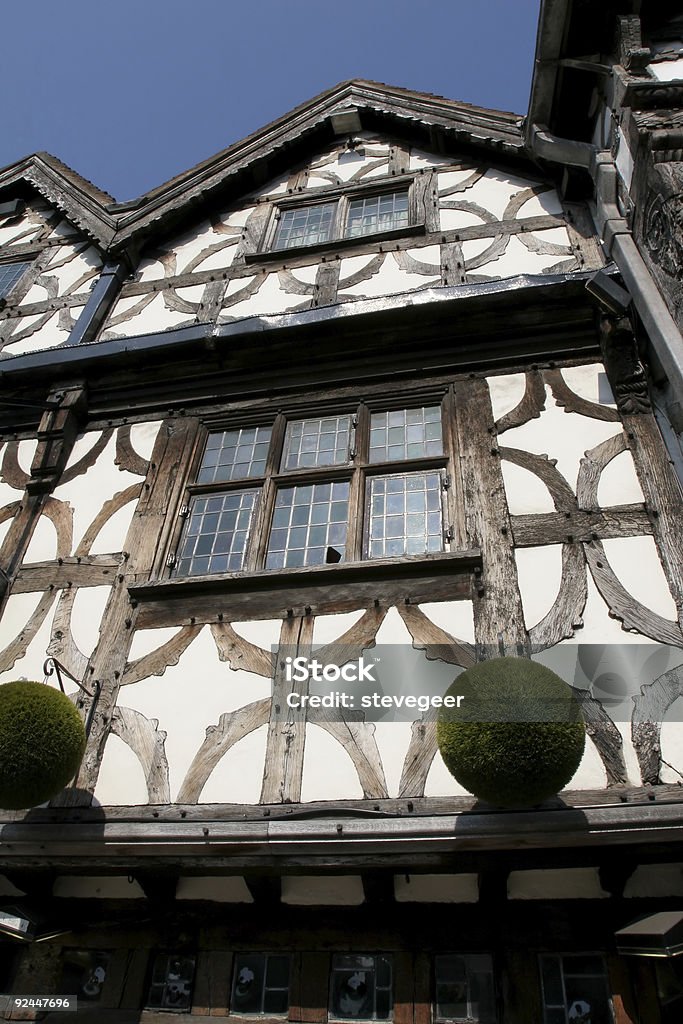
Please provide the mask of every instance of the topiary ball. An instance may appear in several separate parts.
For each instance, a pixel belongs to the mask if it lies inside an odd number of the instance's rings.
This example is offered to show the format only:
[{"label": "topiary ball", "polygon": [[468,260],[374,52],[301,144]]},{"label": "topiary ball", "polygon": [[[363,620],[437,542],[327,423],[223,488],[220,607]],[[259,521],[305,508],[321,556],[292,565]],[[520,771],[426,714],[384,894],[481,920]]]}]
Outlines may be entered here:
[{"label": "topiary ball", "polygon": [[0,686],[0,807],[7,809],[22,809],[35,806],[48,800],[62,790],[77,772],[85,749],[86,737],[83,723],[74,705],[65,694],[47,685],[36,682],[14,681]]},{"label": "topiary ball", "polygon": [[437,740],[442,757],[449,771],[460,784],[475,796],[495,805],[508,806],[530,806],[558,793],[572,778],[582,758],[585,744],[585,726],[578,701],[567,683],[545,666],[525,658],[505,657],[480,662],[459,676],[447,691],[451,696],[464,695],[459,709],[442,709],[437,722]]}]

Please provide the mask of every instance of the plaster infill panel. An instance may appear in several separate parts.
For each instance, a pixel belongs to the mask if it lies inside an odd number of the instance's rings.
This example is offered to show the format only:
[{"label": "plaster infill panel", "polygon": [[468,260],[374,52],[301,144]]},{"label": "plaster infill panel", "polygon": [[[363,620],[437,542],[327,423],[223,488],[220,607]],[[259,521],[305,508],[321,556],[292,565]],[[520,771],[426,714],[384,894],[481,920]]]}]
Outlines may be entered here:
[{"label": "plaster infill panel", "polygon": [[[308,308],[312,300],[309,296],[287,291],[283,286],[277,273],[269,273],[263,280],[256,293],[231,305],[225,305],[219,318],[221,322],[257,315],[273,315],[290,311],[295,309]],[[231,293],[240,291],[247,278],[231,281],[226,293],[226,300],[230,297]]]},{"label": "plaster infill panel", "polygon": [[541,621],[551,608],[558,594],[562,578],[562,545],[547,545],[542,547],[517,548],[514,552],[525,623],[527,631]]},{"label": "plaster infill panel", "polygon": [[[140,484],[143,478],[116,465],[116,440],[114,432],[97,458],[95,462],[72,480],[57,487],[54,492],[54,498],[70,505],[73,511],[73,549],[74,553],[89,527],[107,502],[120,492],[136,484]],[[123,551],[126,537],[138,498],[124,504],[120,515],[117,511],[103,525],[90,546],[90,553],[105,553]],[[78,438],[65,469],[74,466],[91,451],[102,437],[102,431],[90,431]]]},{"label": "plaster infill panel", "polygon": [[[363,798],[363,793],[357,772],[349,755],[339,741],[319,726],[306,722],[301,798],[302,802],[353,799]],[[374,730],[372,725],[366,725],[366,729]]]},{"label": "plaster infill panel", "polygon": [[[66,342],[85,305],[75,305],[55,312],[51,315],[39,314],[16,318],[16,326],[3,349],[3,355],[18,355],[58,347]],[[16,337],[26,332],[25,337]]]},{"label": "plaster infill panel", "polygon": [[680,785],[683,780],[683,697],[679,697],[669,709],[661,726],[660,740],[662,762],[660,772],[660,777],[663,783],[675,784]]},{"label": "plaster infill panel", "polygon": [[425,275],[402,270],[393,253],[386,255],[379,269],[367,279],[353,285],[345,285],[343,280],[349,278],[360,269],[364,269],[375,257],[352,257],[341,260],[339,291],[346,296],[367,297],[395,294],[412,291],[440,284],[440,274]]},{"label": "plaster infill panel", "polygon": [[677,610],[665,578],[654,540],[650,535],[641,537],[617,538],[603,541],[603,546],[611,568],[628,593],[645,606],[663,617],[672,621],[677,620]]},{"label": "plaster infill panel", "polygon": [[106,322],[102,335],[103,340],[160,332],[184,325],[188,325],[196,322],[196,315],[178,311],[167,306],[164,300],[164,292],[160,291],[157,295],[131,296],[119,299]]},{"label": "plaster infill panel", "polygon": [[[221,716],[269,698],[271,694],[271,678],[242,670],[233,670],[227,662],[221,662],[211,631],[205,626],[183,651],[175,664],[168,665],[162,673],[121,687],[117,705],[138,711],[148,719],[158,719],[160,729],[166,733],[165,750],[169,768],[171,800],[176,798],[190,766],[206,738],[207,730],[218,726]],[[236,789],[253,795],[253,776],[257,777],[260,788],[263,771],[263,759],[256,764],[241,764]],[[168,638],[165,629],[158,638],[160,647]],[[201,793],[201,801],[207,801],[206,791]],[[233,796],[239,802],[253,802],[249,800]],[[240,748],[246,739],[235,745]],[[149,647],[149,637],[144,646]]]},{"label": "plaster infill panel", "polygon": [[557,460],[557,468],[575,493],[580,463],[586,452],[594,448],[603,441],[620,433],[622,428],[620,423],[601,420],[564,410],[555,400],[547,386],[545,408],[540,416],[518,427],[514,427],[499,435],[501,445],[541,455],[546,454],[548,458]]},{"label": "plaster infill panel", "polygon": [[95,801],[104,806],[141,806],[148,804],[148,793],[143,768],[134,751],[116,735],[111,732],[107,739],[94,793]]},{"label": "plaster infill panel", "polygon": [[[538,231],[528,237],[537,239],[541,243],[548,242],[562,247],[562,252],[556,253],[533,252],[515,235],[508,236],[505,252],[496,258],[472,267],[472,271],[478,275],[489,277],[505,278],[520,275],[535,275],[542,274],[559,263],[573,259],[566,228]],[[463,252],[466,258],[466,269],[469,270],[472,257],[470,253],[470,243],[463,243]],[[494,242],[494,237],[487,240],[490,245]]]},{"label": "plaster infill panel", "polygon": [[73,244],[58,247],[40,276],[40,280],[47,279],[44,286],[36,282],[21,302],[25,303],[36,302],[66,295],[89,291],[92,282],[102,265],[102,260],[98,251],[93,245]]},{"label": "plaster infill panel", "polygon": [[[23,651],[11,666],[8,648],[22,633],[29,624],[44,595],[40,593],[30,593],[9,596],[0,620],[0,685],[18,679],[24,679],[41,682],[44,677],[43,667],[47,656],[47,651],[52,635],[52,622],[55,608],[54,604],[49,608],[29,643],[20,645]],[[72,684],[71,689],[76,689]]]}]

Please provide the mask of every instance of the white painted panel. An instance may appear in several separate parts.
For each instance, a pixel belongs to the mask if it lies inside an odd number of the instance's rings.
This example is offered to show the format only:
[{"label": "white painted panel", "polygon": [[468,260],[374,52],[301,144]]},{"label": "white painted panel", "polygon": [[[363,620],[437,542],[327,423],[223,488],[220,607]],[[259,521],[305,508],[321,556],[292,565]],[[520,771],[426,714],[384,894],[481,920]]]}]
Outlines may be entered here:
[{"label": "white painted panel", "polygon": [[225,308],[223,312],[223,318],[238,318],[251,316],[259,314],[274,314],[281,313],[311,302],[310,298],[296,294],[288,293],[281,287],[277,273],[272,273],[267,275],[256,294],[242,301]]},{"label": "white painted panel", "polygon": [[38,443],[37,439],[26,439],[19,442],[18,451],[18,462],[20,466],[25,472],[30,474],[31,467]]},{"label": "white painted panel", "polygon": [[50,234],[48,237],[51,239],[58,238],[66,238],[71,237],[77,234],[77,229],[66,220],[61,220]]},{"label": "white painted panel", "polygon": [[594,743],[590,737],[586,736],[585,750],[580,765],[571,779],[564,788],[571,791],[589,789],[599,789],[607,787],[607,775],[601,758]]},{"label": "white painted panel", "polygon": [[[15,488],[6,480],[0,478],[0,507],[10,504],[21,498],[23,494],[23,489]],[[0,466],[4,457],[6,445],[0,445]],[[35,451],[35,444],[33,446]],[[29,464],[30,467],[30,459]]]},{"label": "white painted panel", "polygon": [[76,253],[74,247],[70,247],[73,253],[68,261],[58,266],[69,254],[64,247],[60,247],[44,272],[45,276],[56,277],[58,284],[58,295],[62,296],[69,293],[81,278],[88,276],[90,279],[79,286],[79,290],[90,290],[93,272],[101,267],[102,261],[98,252],[94,246],[90,246],[81,253]]},{"label": "white painted panel", "polygon": [[175,291],[179,299],[192,303],[200,304],[205,288],[204,284],[195,285],[175,288]]},{"label": "white painted panel", "polygon": [[136,881],[129,881],[128,876],[63,876],[57,878],[54,885],[53,895],[58,898],[115,899],[145,899],[145,893]]},{"label": "white painted panel", "polygon": [[[315,284],[319,265],[317,263],[309,266],[301,267],[295,269],[291,271],[293,277],[299,281],[306,284]],[[301,296],[302,300],[305,299],[305,296]]]},{"label": "white painted panel", "polygon": [[223,236],[217,234],[208,221],[202,221],[189,232],[174,240],[168,251],[174,251],[176,258],[176,274],[184,273],[189,263],[209,246],[215,242],[223,240]]},{"label": "white painted panel", "polygon": [[130,663],[159,648],[179,632],[180,627],[176,626],[153,629],[136,629],[132,641],[128,657],[129,664]]},{"label": "white painted panel", "polygon": [[658,81],[667,82],[683,79],[683,57],[676,60],[652,63],[647,66],[648,69]]},{"label": "white painted panel", "polygon": [[260,798],[265,761],[267,738],[267,726],[264,725],[241,740],[227,752],[216,767],[207,782],[200,796],[199,803],[234,803],[257,804]]},{"label": "white painted panel", "polygon": [[193,314],[182,313],[168,308],[164,305],[163,292],[160,292],[142,311],[130,319],[110,327],[110,320],[122,314],[140,301],[140,295],[121,299],[116,303],[106,326],[103,337],[128,337],[140,334],[159,332],[193,320]]},{"label": "white painted panel", "polygon": [[249,206],[238,210],[232,211],[221,217],[222,224],[232,227],[244,227],[246,224],[249,217],[256,207],[253,206]]},{"label": "white painted panel", "polygon": [[301,798],[302,802],[325,800],[358,799],[364,797],[357,772],[348,754],[337,740],[324,730],[318,726],[307,723],[305,728],[306,732]]},{"label": "white painted panel", "polygon": [[344,258],[340,262],[340,288],[344,288],[344,281],[354,274],[364,269],[370,265],[374,259],[376,254],[370,254]]},{"label": "white painted panel", "polygon": [[[207,728],[218,724],[221,715],[271,695],[271,679],[240,670],[235,671],[225,662],[221,662],[209,628],[205,627],[182,654],[177,665],[168,667],[162,676],[155,676],[121,688],[118,704],[136,709],[147,717],[159,719],[159,728],[167,733],[166,744],[172,799],[176,796],[194,757],[204,740]],[[240,764],[238,779],[240,783],[248,778],[252,766]],[[260,784],[263,765],[261,760],[256,767]],[[242,740],[234,750],[242,749],[247,740]],[[219,798],[219,800],[240,799],[236,796]],[[204,791],[201,798],[205,802],[209,799]]]},{"label": "white painted panel", "polygon": [[125,546],[125,542],[135,511],[137,499],[134,499],[110,516],[98,533],[90,548],[90,554],[104,554],[123,551]]},{"label": "white painted panel", "polygon": [[548,387],[546,393],[546,408],[538,418],[533,419],[522,425],[505,432],[504,438],[506,446],[546,455],[557,460],[557,468],[575,491],[580,461],[586,452],[605,440],[621,432],[621,424],[617,422],[607,422],[574,413],[567,413],[555,401]]},{"label": "white painted panel", "polygon": [[493,244],[495,240],[494,236],[489,237],[466,240],[462,242],[462,250],[465,261],[469,262],[482,253]]},{"label": "white painted panel", "polygon": [[234,240],[230,241],[221,249],[211,254],[197,264],[193,267],[193,272],[200,272],[215,269],[224,269],[232,265],[237,251],[238,244],[240,240],[239,236],[235,236]]},{"label": "white painted panel", "polygon": [[[3,350],[5,354],[17,355],[41,350],[59,346],[67,340],[70,334],[70,330],[62,329],[59,325],[59,311],[56,311],[36,333],[18,342],[9,341]],[[43,314],[20,318],[16,331],[23,330],[40,319]],[[80,305],[70,307],[70,315],[73,320],[77,320],[84,307]]]},{"label": "white painted panel", "polygon": [[162,280],[166,275],[163,263],[159,260],[155,259],[144,259],[138,266],[137,276],[140,281],[149,281]]},{"label": "white painted panel", "polygon": [[553,189],[534,196],[524,202],[517,213],[517,219],[531,217],[549,215],[562,215],[563,211],[562,204],[557,192]]},{"label": "white painted panel", "polygon": [[662,762],[660,775],[663,782],[673,784],[680,784],[683,779],[683,697],[678,697],[668,710],[662,723],[660,738]]},{"label": "white painted panel", "polygon": [[28,219],[23,218],[17,224],[7,225],[0,226],[0,246],[6,246],[19,239],[25,232],[29,231],[31,232],[21,239],[21,243],[24,244],[31,241],[40,230],[40,225],[32,225]]},{"label": "white painted panel", "polygon": [[659,864],[646,864],[638,865],[627,881],[624,891],[624,898],[652,898],[679,897],[683,896],[683,864],[677,863],[661,863]]},{"label": "white painted panel", "polygon": [[591,402],[613,408],[616,404],[607,376],[601,363],[592,363],[584,365],[571,367],[562,367],[561,372],[562,376],[569,389],[579,396]]},{"label": "white painted panel", "polygon": [[480,216],[470,211],[449,209],[442,207],[439,212],[440,222],[440,230],[445,231],[456,230],[462,228],[481,224],[485,223],[484,219]]},{"label": "white painted panel", "polygon": [[45,515],[41,515],[37,521],[23,559],[24,563],[28,563],[51,560],[57,556],[57,534],[53,521]]},{"label": "white painted panel", "polygon": [[597,493],[598,503],[602,508],[620,504],[643,502],[644,496],[636,472],[631,451],[624,451],[609,463],[601,474]]},{"label": "white painted panel", "polygon": [[130,433],[131,445],[135,452],[144,459],[150,461],[155,443],[162,422],[157,420],[132,425]]},{"label": "white painted panel", "polygon": [[530,629],[543,619],[552,606],[559,591],[562,575],[562,546],[557,544],[538,547],[518,548],[514,551],[520,589],[526,630]]},{"label": "white painted panel", "polygon": [[0,546],[2,546],[13,521],[13,516],[0,524]]},{"label": "white painted panel", "polygon": [[224,903],[252,903],[253,899],[243,877],[235,876],[207,876],[193,877],[180,877],[175,896],[176,900],[197,900]]},{"label": "white painted panel", "polygon": [[[465,168],[460,170],[439,172],[437,176],[438,188],[440,193],[453,188],[461,184],[473,175],[474,168]],[[470,199],[469,195],[466,196],[465,192],[454,194],[455,199],[464,198]]]},{"label": "white painted panel", "polygon": [[[554,501],[545,483],[535,474],[503,458],[501,462],[501,467],[509,511],[512,515],[546,513],[554,511]],[[509,435],[505,433],[506,444]]]},{"label": "white painted panel", "polygon": [[425,167],[427,168],[442,165],[449,162],[449,158],[428,152],[413,147],[410,154],[410,170],[419,169]]},{"label": "white painted panel", "polygon": [[619,127],[617,130],[617,151],[615,163],[618,171],[627,189],[630,189],[633,174],[634,164],[634,160],[626,138]]},{"label": "white painted panel", "polygon": [[473,603],[469,601],[454,601],[452,602],[444,602],[424,603],[419,606],[420,610],[435,624],[458,639],[473,643],[474,637]]},{"label": "white painted panel", "polygon": [[440,274],[440,266],[441,254],[439,245],[432,245],[419,248],[406,249],[406,254],[414,259],[418,262],[433,270],[435,274]]},{"label": "white painted panel", "polygon": [[452,875],[404,874],[394,876],[394,894],[397,902],[461,903],[478,903],[478,876],[473,873]]},{"label": "white painted panel", "polygon": [[71,621],[71,632],[74,640],[80,651],[88,657],[92,654],[99,640],[99,636],[105,609],[111,593],[111,587],[107,586],[79,588],[75,596]]},{"label": "white painted panel", "polygon": [[526,375],[522,373],[513,373],[488,377],[487,381],[492,405],[493,416],[496,421],[516,407],[521,401],[524,396],[526,385]]},{"label": "white painted panel", "polygon": [[317,615],[314,622],[313,635],[313,645],[332,643],[340,637],[356,622],[364,615],[363,609],[352,612],[334,615]]},{"label": "white painted panel", "polygon": [[[524,274],[541,274],[547,268],[555,265],[563,259],[569,259],[572,254],[568,250],[565,256],[556,254],[543,254],[530,251],[516,236],[512,235],[509,239],[505,252],[499,257],[482,265],[476,269],[475,273],[488,276],[509,277]],[[550,232],[542,231],[534,234],[541,240]],[[547,238],[548,241],[555,242],[555,238]],[[551,229],[554,235],[556,229]]]},{"label": "white painted panel", "polygon": [[424,795],[430,797],[463,796],[468,795],[468,791],[455,780],[446,767],[438,749],[427,777]]},{"label": "white painted panel", "polygon": [[[54,496],[60,500],[68,502],[74,510],[74,551],[90,525],[102,508],[105,501],[131,485],[140,481],[139,477],[115,465],[116,448],[115,435],[113,435],[95,462],[87,471],[55,489]],[[92,547],[92,552],[122,551],[128,524],[136,506],[134,501],[123,507],[121,516],[117,513],[101,530]],[[101,432],[93,431],[84,435],[77,441],[68,464],[73,465],[99,438]]]},{"label": "white painted panel", "polygon": [[359,905],[364,902],[364,892],[360,876],[282,876],[281,902],[290,905],[319,905],[336,906]]},{"label": "white painted panel", "polygon": [[[48,612],[47,616],[28,647],[25,655],[17,660],[11,668],[0,674],[0,685],[18,679],[24,679],[42,682],[44,676],[43,667],[46,657],[46,651],[51,638],[51,627],[54,610],[54,605]],[[26,625],[42,597],[40,593],[10,595],[0,621],[0,651],[4,651],[9,644],[18,636]]]},{"label": "white painted panel", "polygon": [[268,620],[264,619],[255,621],[241,621],[232,623],[232,629],[245,639],[268,651],[279,644],[280,634],[282,626],[282,620],[276,619]]},{"label": "white painted panel", "polygon": [[597,867],[571,868],[519,871],[512,871],[508,878],[508,899],[587,899],[608,898],[609,894],[601,888]]},{"label": "white painted panel", "polygon": [[[372,296],[395,294],[440,283],[440,274],[433,277],[402,271],[394,258],[393,254],[389,254],[385,259],[379,271],[369,279],[351,287],[345,286],[340,282],[340,290],[349,295]],[[345,273],[343,267],[341,273]]]},{"label": "white painted panel", "polygon": [[250,193],[249,195],[255,197],[261,197],[281,195],[287,192],[287,184],[289,176],[288,174],[273,180],[261,188]]},{"label": "white painted panel", "polygon": [[[375,737],[379,751],[385,775],[388,793],[389,797],[398,797],[402,772],[406,754],[410,743],[412,723],[408,722],[380,722],[375,723]],[[415,712],[417,718],[420,712]]]},{"label": "white painted panel", "polygon": [[677,620],[677,611],[661,566],[654,540],[651,536],[610,539],[602,542],[609,562],[615,574],[626,590],[644,605],[660,615],[673,621]]},{"label": "white painted panel", "polygon": [[125,805],[146,805],[149,799],[142,766],[132,749],[114,734],[110,734],[107,739],[94,795],[96,800],[103,806]]},{"label": "white painted panel", "polygon": [[492,168],[486,171],[484,175],[472,186],[463,193],[463,198],[483,207],[500,219],[501,219],[510,200],[520,190],[528,188],[536,184],[530,180],[513,176]]},{"label": "white painted panel", "polygon": [[608,608],[594,584],[591,574],[587,571],[588,597],[583,614],[584,626],[576,630],[575,637],[562,641],[563,644],[655,644],[656,642],[641,634],[622,630],[620,620],[611,618],[608,612]]}]

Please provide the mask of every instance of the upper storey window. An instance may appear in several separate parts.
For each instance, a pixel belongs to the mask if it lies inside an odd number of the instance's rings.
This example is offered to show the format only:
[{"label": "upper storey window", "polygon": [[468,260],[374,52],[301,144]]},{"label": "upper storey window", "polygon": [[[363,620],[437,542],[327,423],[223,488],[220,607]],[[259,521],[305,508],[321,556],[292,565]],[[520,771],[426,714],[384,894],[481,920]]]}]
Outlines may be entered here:
[{"label": "upper storey window", "polygon": [[271,242],[266,241],[264,248],[275,252],[303,247],[322,246],[338,242],[394,232],[402,233],[418,225],[411,213],[410,188],[407,184],[399,190],[382,189],[368,193],[367,186],[361,194],[357,189],[342,194],[330,200],[291,204],[284,203],[276,210],[274,227],[269,234]]},{"label": "upper storey window", "polygon": [[30,262],[13,262],[9,263],[0,264],[0,300],[6,298],[17,282],[18,282],[30,265]]},{"label": "upper storey window", "polygon": [[451,478],[442,407],[433,403],[406,408],[372,411],[366,405],[296,420],[280,413],[272,424],[208,432],[182,514],[185,522],[178,536],[176,553],[170,560],[176,575],[197,575],[265,569],[274,570],[442,551],[451,543],[453,519]]}]

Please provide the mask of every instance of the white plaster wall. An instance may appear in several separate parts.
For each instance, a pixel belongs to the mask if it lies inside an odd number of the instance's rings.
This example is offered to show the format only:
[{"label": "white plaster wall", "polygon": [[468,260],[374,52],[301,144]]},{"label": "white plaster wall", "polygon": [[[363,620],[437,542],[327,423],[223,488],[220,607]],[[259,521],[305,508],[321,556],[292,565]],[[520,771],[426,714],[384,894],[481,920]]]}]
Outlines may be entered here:
[{"label": "white plaster wall", "polygon": [[334,906],[359,905],[364,902],[364,891],[360,876],[282,876],[281,902],[290,905],[321,905]]},{"label": "white plaster wall", "polygon": [[230,749],[217,765],[203,789],[198,803],[234,803],[257,804],[260,799],[267,744],[267,726],[264,725],[247,736]]},{"label": "white plaster wall", "polygon": [[[19,500],[23,494],[23,489],[17,488],[10,484],[7,480],[0,476],[0,508]],[[2,459],[4,458],[7,445],[1,443],[0,448],[0,466],[2,463]],[[35,442],[29,442],[33,450],[35,450]],[[29,460],[29,467],[32,457],[32,454]],[[25,445],[26,441],[21,443]]]},{"label": "white plaster wall", "polygon": [[131,427],[130,436],[132,449],[144,459],[150,461],[158,433],[162,422],[158,420],[134,424]]},{"label": "white plaster wall", "polygon": [[105,609],[111,594],[111,586],[79,588],[75,596],[70,625],[72,636],[80,651],[89,658],[99,641],[100,631],[103,625]]},{"label": "white plaster wall", "polygon": [[[359,799],[364,796],[357,772],[349,755],[340,743],[322,728],[308,722],[305,727],[305,743],[301,798],[302,802],[328,800]],[[372,724],[365,727],[374,731]]]},{"label": "white plaster wall", "polygon": [[683,697],[679,697],[667,711],[661,726],[660,739],[662,763],[660,771],[662,782],[672,784],[681,784],[683,780]]},{"label": "white plaster wall", "polygon": [[274,619],[270,620],[240,621],[232,624],[233,630],[245,639],[269,651],[278,645],[282,626],[282,620]]},{"label": "white plaster wall", "polygon": [[332,615],[317,615],[314,622],[313,635],[313,645],[327,644],[335,642],[363,616],[364,610],[360,609],[354,612]]},{"label": "white plaster wall", "polygon": [[[50,278],[57,283],[57,296],[64,296],[74,292],[89,291],[92,282],[102,264],[101,256],[94,246],[83,248],[82,244],[69,244],[55,249],[49,263],[41,275],[42,278]],[[27,303],[45,301],[53,297],[45,286],[36,282],[22,300],[22,304]]]},{"label": "white plaster wall", "polygon": [[148,804],[148,793],[142,766],[132,749],[117,736],[110,733],[107,739],[94,794],[96,800],[103,806],[122,806],[144,805]]},{"label": "white plaster wall", "polygon": [[524,396],[526,385],[526,376],[523,372],[493,376],[486,378],[490,395],[494,420],[498,420],[518,406]]},{"label": "white plaster wall", "polygon": [[448,158],[424,151],[417,148],[412,148],[410,155],[410,168],[411,170],[441,166],[449,162]]},{"label": "white plaster wall", "polygon": [[165,305],[163,292],[159,292],[141,311],[127,320],[111,325],[112,320],[122,314],[131,310],[143,297],[137,295],[119,299],[107,321],[103,335],[104,338],[112,338],[132,336],[163,331],[185,324],[193,322],[195,318],[192,314],[177,311],[169,308]]},{"label": "white plaster wall", "polygon": [[[289,293],[281,286],[277,273],[270,273],[265,277],[256,294],[233,304],[225,307],[220,317],[221,321],[258,315],[283,313],[302,306],[306,309],[310,304],[311,298],[304,295]],[[226,297],[238,290],[245,284],[245,278],[231,282],[226,293]]]},{"label": "white plaster wall", "polygon": [[675,60],[663,61],[649,64],[647,68],[658,81],[667,82],[683,79],[683,57]]},{"label": "white plaster wall", "polygon": [[201,900],[219,903],[253,903],[253,899],[243,878],[239,876],[200,876],[196,877],[188,876],[179,879],[176,891],[176,900]]},{"label": "white plaster wall", "polygon": [[419,606],[420,610],[436,625],[458,639],[474,644],[474,632],[473,605],[471,601],[442,602],[424,603]]},{"label": "white plaster wall", "polygon": [[644,605],[665,618],[675,622],[677,618],[677,610],[664,575],[653,538],[649,536],[611,539],[602,542],[610,565],[618,579],[629,593]]},{"label": "white plaster wall", "polygon": [[545,899],[600,899],[610,897],[601,887],[597,867],[512,871],[508,878],[508,898],[514,900]]},{"label": "white plaster wall", "polygon": [[394,876],[394,894],[397,902],[461,903],[478,903],[478,876],[472,872],[467,874],[445,875],[413,874]]},{"label": "white plaster wall", "polygon": [[[43,667],[46,657],[46,651],[50,641],[54,611],[54,604],[49,610],[43,622],[28,646],[25,655],[16,660],[13,666],[0,674],[0,684],[23,678],[40,682],[44,679]],[[0,621],[0,655],[7,647],[24,629],[41,600],[42,593],[12,594],[8,599]]]},{"label": "white plaster wall", "polygon": [[[171,797],[175,799],[195,755],[204,741],[207,727],[217,725],[221,715],[271,695],[271,679],[240,670],[235,671],[225,662],[221,662],[209,628],[205,627],[182,654],[177,665],[168,667],[162,676],[155,676],[121,687],[117,704],[139,711],[149,719],[158,719],[160,730],[166,731],[166,755],[168,759]],[[253,778],[258,777],[259,791],[263,772],[263,759],[258,764],[240,763],[237,788],[240,793],[250,787],[253,794]],[[243,740],[226,756],[247,750],[247,739]],[[206,786],[201,798],[203,802],[212,801]],[[243,802],[253,801],[237,795],[230,798]],[[226,801],[229,797],[222,795],[219,800]]]},{"label": "white plaster wall", "polygon": [[514,551],[526,630],[530,629],[543,619],[552,606],[558,594],[562,577],[562,546],[558,544],[526,548],[518,548]]},{"label": "white plaster wall", "polygon": [[[552,512],[555,508],[553,498],[545,483],[534,473],[505,459],[501,459],[501,468],[509,511],[511,515],[535,514]],[[501,436],[507,441],[507,433]]]},{"label": "white plaster wall", "polygon": [[451,209],[442,207],[439,214],[440,222],[440,230],[445,231],[456,230],[467,227],[480,225],[486,222],[483,217],[471,211]]},{"label": "white plaster wall", "polygon": [[[53,493],[55,498],[71,505],[73,512],[74,551],[90,525],[102,508],[105,502],[134,483],[139,483],[142,478],[116,466],[116,442],[114,433],[92,466],[69,482],[58,486]],[[134,511],[136,502],[131,500],[124,508],[121,515],[117,513],[105,524],[92,545],[91,552],[105,553],[123,550],[128,527]],[[78,437],[67,464],[67,468],[77,463],[96,443],[101,436],[102,431],[91,431]]]},{"label": "white plaster wall", "polygon": [[[45,323],[29,336],[19,341],[12,341],[12,336],[2,351],[6,354],[17,355],[60,346],[70,337],[70,331],[61,327],[59,323],[60,311],[56,311]],[[18,333],[38,324],[43,318],[44,314],[37,314],[31,316],[16,318],[16,326],[13,335]],[[70,306],[70,315],[73,321],[77,321],[85,305]]]},{"label": "white plaster wall", "polygon": [[145,893],[136,881],[129,882],[127,876],[91,876],[87,877],[69,876],[61,876],[56,879],[53,891],[53,895],[58,898],[115,899],[145,899]]},{"label": "white plaster wall", "polygon": [[430,276],[404,271],[399,267],[392,252],[386,256],[379,271],[370,278],[355,285],[344,285],[344,280],[361,268],[356,263],[361,260],[361,266],[368,264],[373,257],[351,257],[341,261],[339,290],[346,295],[369,297],[399,293],[438,284],[440,283],[440,273]]},{"label": "white plaster wall", "polygon": [[[539,274],[565,259],[570,259],[572,255],[566,229],[560,228],[534,232],[533,237],[566,247],[566,251],[559,254],[544,254],[531,251],[514,235],[510,236],[504,254],[473,269],[473,273],[485,276],[508,277],[524,274]],[[464,242],[463,251],[467,258],[472,258],[466,250],[470,243]],[[491,238],[487,241],[491,243],[495,240]]]}]

